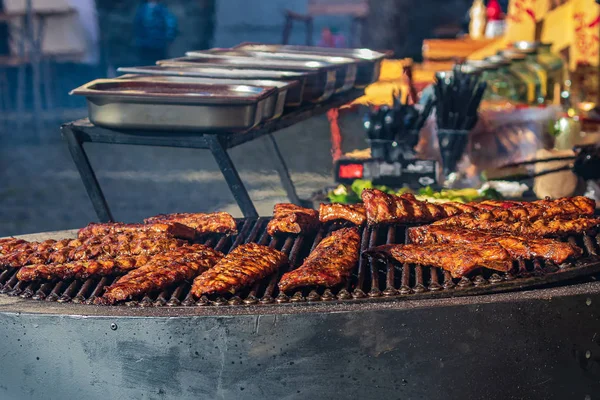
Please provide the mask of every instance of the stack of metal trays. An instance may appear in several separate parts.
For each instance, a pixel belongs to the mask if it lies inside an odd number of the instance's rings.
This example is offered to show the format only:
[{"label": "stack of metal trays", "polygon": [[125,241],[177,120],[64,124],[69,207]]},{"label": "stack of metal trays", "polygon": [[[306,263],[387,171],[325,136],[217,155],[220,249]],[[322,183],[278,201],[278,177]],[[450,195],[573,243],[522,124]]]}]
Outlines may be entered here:
[{"label": "stack of metal trays", "polygon": [[364,49],[335,49],[301,46],[264,45],[247,43],[232,49],[216,49],[188,52],[185,57],[158,61],[157,65],[119,68],[119,72],[127,74],[116,79],[96,80],[70,92],[87,97],[90,121],[97,125],[117,129],[133,129],[230,132],[248,130],[261,123],[281,117],[285,110],[307,103],[320,103],[327,100],[332,96],[355,88],[361,88],[377,80],[381,66],[381,61],[387,54]]},{"label": "stack of metal trays", "polygon": [[329,48],[307,46],[287,45],[279,45],[252,43],[243,43],[235,47],[235,49],[253,53],[257,56],[263,56],[267,55],[271,57],[293,59],[301,59],[305,57],[325,57],[330,59],[340,57],[353,60],[357,65],[355,87],[359,88],[363,88],[378,80],[380,74],[382,61],[383,59],[392,55],[391,51],[380,52],[364,48],[357,49]]}]

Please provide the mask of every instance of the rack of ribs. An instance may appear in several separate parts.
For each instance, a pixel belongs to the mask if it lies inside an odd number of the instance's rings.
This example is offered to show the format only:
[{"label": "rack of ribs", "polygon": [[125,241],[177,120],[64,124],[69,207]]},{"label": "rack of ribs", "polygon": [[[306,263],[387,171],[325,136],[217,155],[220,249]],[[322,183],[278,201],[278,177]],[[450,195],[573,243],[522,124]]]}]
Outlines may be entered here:
[{"label": "rack of ribs", "polygon": [[557,264],[561,264],[569,259],[578,257],[582,255],[582,251],[579,247],[573,246],[571,244],[550,239],[538,238],[528,238],[506,234],[499,234],[477,231],[462,229],[455,229],[436,226],[423,226],[408,229],[408,237],[412,243],[425,245],[438,243],[473,244],[485,242],[490,243],[497,243],[505,249],[513,258],[526,260],[533,259],[539,259],[550,260]]},{"label": "rack of ribs", "polygon": [[80,279],[86,279],[94,276],[105,276],[124,273],[137,268],[148,263],[154,257],[147,254],[132,256],[102,257],[97,259],[76,261],[59,264],[41,264],[27,265],[21,268],[17,274],[17,278],[22,281],[50,280],[67,279],[73,278]]},{"label": "rack of ribs", "polygon": [[267,231],[269,235],[273,236],[280,233],[303,234],[307,234],[315,231],[319,226],[319,216],[316,210],[306,208],[287,203],[281,203],[274,206],[273,218],[267,226]]},{"label": "rack of ribs", "polygon": [[156,223],[163,224],[169,224],[175,222],[191,228],[195,230],[198,236],[211,233],[237,234],[237,226],[233,217],[228,212],[216,212],[214,213],[185,213],[163,214],[145,219],[143,223],[150,224]]},{"label": "rack of ribs", "polygon": [[121,233],[151,232],[160,233],[183,239],[192,240],[196,237],[196,231],[192,228],[175,222],[163,223],[137,224],[115,223],[91,223],[78,231],[78,239],[83,239],[95,236],[101,236],[110,234]]},{"label": "rack of ribs", "polygon": [[211,268],[224,257],[222,253],[199,243],[183,247],[155,256],[146,264],[129,272],[107,288],[98,304],[113,304],[119,301],[123,301],[140,295],[164,289],[170,286],[193,278]]},{"label": "rack of ribs", "polygon": [[203,273],[194,280],[191,291],[193,295],[199,298],[204,295],[215,293],[234,293],[238,290],[264,278],[276,272],[279,268],[288,263],[287,255],[275,249],[253,243],[247,243],[237,247],[214,266],[214,267]]},{"label": "rack of ribs", "polygon": [[492,216],[488,213],[475,213],[467,215],[461,215],[434,222],[431,226],[438,226],[469,229],[497,233],[507,233],[520,236],[535,237],[559,237],[596,231],[600,225],[600,218],[580,218],[566,219],[562,218],[546,219],[539,219],[534,221],[522,220],[516,220],[512,214],[505,218]]},{"label": "rack of ribs", "polygon": [[416,264],[441,268],[450,272],[453,278],[460,278],[479,268],[484,268],[506,272],[513,268],[513,258],[499,243],[477,243],[467,246],[463,244],[450,244],[444,243],[423,245],[412,244],[402,245],[384,245],[367,250],[363,254],[367,256],[386,259],[391,258],[401,263]]},{"label": "rack of ribs", "polygon": [[152,232],[139,232],[135,233],[122,233],[91,237],[83,241],[74,240],[59,248],[56,246],[38,247],[30,251],[16,251],[0,257],[0,267],[20,267],[33,264],[39,265],[51,263],[60,264],[72,261],[96,259],[102,256],[107,257],[114,257],[122,255],[128,255],[155,254],[173,248],[182,246],[186,242],[175,238]]},{"label": "rack of ribs", "polygon": [[319,219],[321,223],[325,223],[333,221],[342,220],[348,221],[355,225],[360,226],[366,222],[366,210],[364,204],[357,204],[349,205],[338,203],[321,203],[319,211]]},{"label": "rack of ribs", "polygon": [[341,283],[350,276],[351,271],[358,262],[360,246],[360,236],[357,228],[345,228],[336,231],[326,238],[321,241],[305,260],[303,264],[297,269],[283,275],[279,283],[279,289],[284,292],[299,287],[316,285],[319,286],[332,287]]},{"label": "rack of ribs", "polygon": [[384,223],[424,223],[437,221],[450,217],[471,219],[471,214],[476,214],[482,219],[501,219],[506,221],[535,220],[543,218],[585,216],[593,215],[595,207],[595,202],[585,197],[564,198],[553,200],[541,200],[533,202],[489,201],[465,204],[453,202],[435,204],[417,200],[411,193],[400,196],[390,195],[375,189],[367,189],[362,192],[362,198],[365,205],[368,223],[372,225]]},{"label": "rack of ribs", "polygon": [[417,200],[413,195],[405,195],[399,196],[391,195],[375,189],[367,189],[362,192],[362,199],[365,205],[368,224],[372,225],[386,223],[421,223],[434,221],[451,216],[463,213],[473,212],[477,210],[474,206],[455,202],[438,203],[432,203]]}]

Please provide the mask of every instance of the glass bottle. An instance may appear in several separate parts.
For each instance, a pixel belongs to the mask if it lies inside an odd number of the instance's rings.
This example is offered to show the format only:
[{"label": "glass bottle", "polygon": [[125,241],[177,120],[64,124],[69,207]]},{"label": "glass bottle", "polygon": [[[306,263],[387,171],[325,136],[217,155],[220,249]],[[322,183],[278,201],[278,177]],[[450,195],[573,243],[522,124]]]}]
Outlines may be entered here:
[{"label": "glass bottle", "polygon": [[503,50],[498,54],[510,60],[510,65],[509,70],[521,80],[526,85],[527,91],[527,98],[526,102],[533,105],[540,104],[539,100],[544,98],[541,94],[541,83],[538,75],[527,67],[526,55],[514,50]]},{"label": "glass bottle", "polygon": [[488,57],[484,60],[488,65],[486,69],[482,72],[482,77],[488,84],[489,89],[485,92],[488,100],[498,100],[505,99],[517,103],[527,103],[527,87],[510,69],[511,64],[510,60],[500,56],[497,55]]},{"label": "glass bottle", "polygon": [[549,74],[549,70],[538,61],[539,42],[533,42],[522,41],[513,43],[513,47],[518,51],[524,54],[527,68],[538,76],[540,83],[540,96],[537,100],[537,104],[544,104],[549,98],[548,94],[549,88],[548,84]]},{"label": "glass bottle", "polygon": [[560,104],[560,97],[561,93],[564,88],[565,76],[565,65],[561,57],[551,52],[551,44],[545,43],[539,43],[537,59],[539,63],[545,67],[548,71],[548,99],[555,104]]}]

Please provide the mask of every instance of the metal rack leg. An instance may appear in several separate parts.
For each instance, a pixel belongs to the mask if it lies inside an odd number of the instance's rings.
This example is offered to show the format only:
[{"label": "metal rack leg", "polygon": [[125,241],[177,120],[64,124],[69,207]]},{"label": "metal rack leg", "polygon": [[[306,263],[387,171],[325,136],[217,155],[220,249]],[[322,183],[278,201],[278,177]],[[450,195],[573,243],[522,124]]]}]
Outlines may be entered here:
[{"label": "metal rack leg", "polygon": [[221,141],[218,135],[205,135],[206,140],[213,155],[234,197],[244,216],[248,218],[258,217],[258,214],[250,197],[233,163]]},{"label": "metal rack leg", "polygon": [[87,192],[100,222],[109,222],[114,220],[98,181],[83,147],[82,144],[78,139],[74,130],[65,125],[62,129],[62,134],[65,139],[74,162],[79,172]]},{"label": "metal rack leg", "polygon": [[274,137],[272,134],[268,134],[266,142],[270,152],[273,153],[274,165],[279,175],[281,183],[291,203],[301,206],[305,205],[303,200],[299,198],[292,180],[291,179],[287,166]]}]

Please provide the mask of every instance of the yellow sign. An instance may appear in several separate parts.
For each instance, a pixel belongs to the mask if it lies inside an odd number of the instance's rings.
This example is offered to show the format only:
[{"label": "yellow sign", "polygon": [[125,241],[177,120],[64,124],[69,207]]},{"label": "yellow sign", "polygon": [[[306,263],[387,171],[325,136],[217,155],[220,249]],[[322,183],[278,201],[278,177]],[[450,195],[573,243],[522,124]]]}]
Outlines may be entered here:
[{"label": "yellow sign", "polygon": [[598,66],[599,50],[600,8],[594,0],[572,0],[573,5],[572,16],[573,14],[572,40],[570,48],[570,65],[571,69],[575,69],[578,64]]}]

